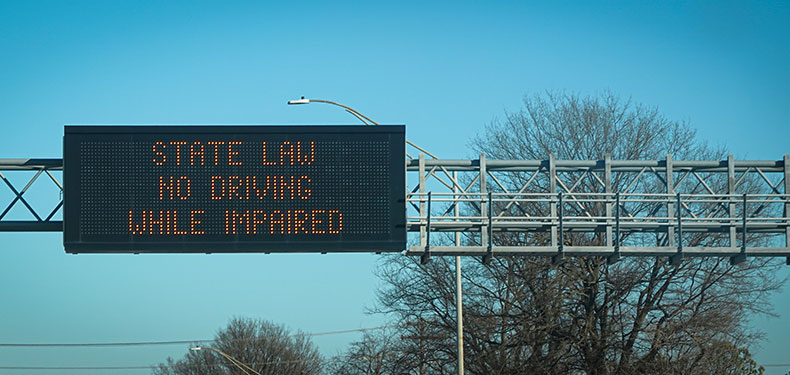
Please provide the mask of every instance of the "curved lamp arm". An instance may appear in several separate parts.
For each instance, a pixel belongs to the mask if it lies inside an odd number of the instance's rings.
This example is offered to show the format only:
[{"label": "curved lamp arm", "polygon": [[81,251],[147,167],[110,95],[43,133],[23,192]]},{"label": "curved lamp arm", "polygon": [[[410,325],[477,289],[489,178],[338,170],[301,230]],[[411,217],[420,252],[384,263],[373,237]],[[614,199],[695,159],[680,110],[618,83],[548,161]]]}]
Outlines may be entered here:
[{"label": "curved lamp arm", "polygon": [[[312,102],[331,104],[345,109],[345,111],[355,116],[361,121],[367,125],[371,124],[378,126],[379,124],[356,110],[348,106],[332,101],[320,99],[309,99],[302,97],[296,100],[291,100],[286,103],[290,105],[308,104]],[[424,149],[411,142],[406,139],[406,143],[426,154],[434,159],[439,159],[438,157]]]},{"label": "curved lamp arm", "polygon": [[332,101],[320,99],[307,99],[303,97],[300,99],[287,101],[288,105],[308,104],[312,102],[326,103],[338,106],[344,108],[348,112],[355,116],[362,121],[367,125],[371,125],[366,122],[367,121],[378,126],[379,124],[361,113],[352,108],[342,104]]}]

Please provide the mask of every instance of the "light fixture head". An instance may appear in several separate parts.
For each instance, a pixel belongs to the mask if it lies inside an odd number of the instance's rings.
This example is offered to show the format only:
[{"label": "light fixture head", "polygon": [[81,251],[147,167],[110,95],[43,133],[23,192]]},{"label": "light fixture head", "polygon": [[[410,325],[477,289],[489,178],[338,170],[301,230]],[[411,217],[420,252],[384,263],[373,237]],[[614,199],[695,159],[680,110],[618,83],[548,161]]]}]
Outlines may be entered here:
[{"label": "light fixture head", "polygon": [[303,95],[300,99],[295,100],[291,100],[287,102],[288,105],[305,104],[309,104],[310,102],[310,100],[305,98]]},{"label": "light fixture head", "polygon": [[193,347],[188,350],[192,351],[199,351],[203,349],[203,348],[199,346],[197,347]]}]

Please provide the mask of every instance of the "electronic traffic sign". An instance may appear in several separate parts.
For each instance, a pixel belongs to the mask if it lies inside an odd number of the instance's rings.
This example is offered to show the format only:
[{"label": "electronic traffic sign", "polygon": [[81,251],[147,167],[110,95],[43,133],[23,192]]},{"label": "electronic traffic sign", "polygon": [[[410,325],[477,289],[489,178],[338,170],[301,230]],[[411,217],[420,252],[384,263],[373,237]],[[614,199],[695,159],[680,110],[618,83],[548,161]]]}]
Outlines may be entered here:
[{"label": "electronic traffic sign", "polygon": [[335,252],[402,251],[406,244],[405,211],[405,126],[66,126],[64,140],[64,245],[68,253],[109,253]]}]

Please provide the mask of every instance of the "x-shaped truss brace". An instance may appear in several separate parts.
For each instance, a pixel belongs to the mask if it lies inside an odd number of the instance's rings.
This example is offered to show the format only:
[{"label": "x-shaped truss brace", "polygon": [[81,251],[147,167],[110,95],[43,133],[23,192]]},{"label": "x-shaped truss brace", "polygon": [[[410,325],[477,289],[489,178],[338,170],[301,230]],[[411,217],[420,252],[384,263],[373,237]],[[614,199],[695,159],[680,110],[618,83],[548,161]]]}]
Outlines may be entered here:
[{"label": "x-shaped truss brace", "polygon": [[2,212],[0,216],[1,221],[17,203],[21,202],[34,217],[38,221],[50,221],[63,205],[63,200],[61,199],[54,209],[43,219],[27,201],[23,196],[38,178],[44,173],[48,176],[59,189],[62,197],[63,186],[48,169],[38,169],[35,174],[21,190],[17,190],[11,181],[0,171],[0,177],[12,192],[15,196]]}]

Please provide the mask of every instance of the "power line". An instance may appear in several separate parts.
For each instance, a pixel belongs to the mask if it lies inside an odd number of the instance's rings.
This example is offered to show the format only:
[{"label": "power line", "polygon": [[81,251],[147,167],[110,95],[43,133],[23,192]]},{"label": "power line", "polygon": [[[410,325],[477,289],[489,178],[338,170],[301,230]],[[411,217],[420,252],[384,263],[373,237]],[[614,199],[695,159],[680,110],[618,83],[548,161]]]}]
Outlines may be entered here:
[{"label": "power line", "polygon": [[[83,343],[0,343],[0,347],[28,347],[32,348],[51,347],[111,347],[134,346],[141,346],[191,344],[213,342],[213,339],[200,339],[196,340],[180,340],[158,341],[126,342]],[[405,326],[402,324],[399,325],[394,325],[342,330],[311,333],[297,333],[288,335],[294,337],[309,337],[331,335],[378,330]],[[233,341],[240,341],[255,340],[255,338],[249,338],[245,339],[237,339]]]},{"label": "power line", "polygon": [[[0,366],[0,370],[150,370],[157,367],[159,365],[150,365],[146,366]],[[313,362],[316,360],[292,360],[288,361],[274,361],[250,363],[250,366],[277,364],[304,363]]]},{"label": "power line", "polygon": [[0,370],[106,370],[150,370],[156,366],[108,366],[104,367],[98,366],[94,367],[86,366],[75,366],[71,367],[65,366],[0,366]]},{"label": "power line", "polygon": [[139,346],[162,345],[187,344],[208,342],[212,342],[214,340],[175,340],[173,341],[158,341],[136,342],[118,342],[96,343],[0,343],[0,347],[100,347],[123,346]]},{"label": "power line", "polygon": [[410,324],[397,324],[399,325],[394,325],[374,327],[367,328],[353,329],[333,331],[322,332],[314,333],[300,333],[289,335],[296,337],[302,336],[307,337],[319,336],[328,335],[341,334],[359,332],[364,332],[368,331],[385,329],[403,327]]}]

